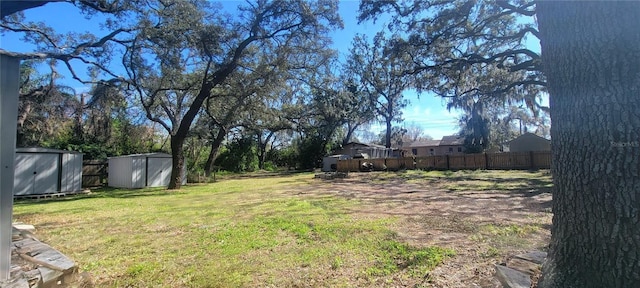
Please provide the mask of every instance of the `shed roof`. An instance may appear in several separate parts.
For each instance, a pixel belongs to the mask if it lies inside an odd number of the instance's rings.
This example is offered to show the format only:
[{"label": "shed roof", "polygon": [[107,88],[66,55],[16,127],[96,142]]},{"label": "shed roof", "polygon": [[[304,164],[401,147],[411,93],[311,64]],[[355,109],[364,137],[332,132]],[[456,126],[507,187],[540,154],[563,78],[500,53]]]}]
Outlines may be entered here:
[{"label": "shed roof", "polygon": [[358,142],[350,142],[345,145],[345,146],[352,145],[358,145],[366,147],[381,148],[387,148],[383,145],[373,144],[369,144]]},{"label": "shed roof", "polygon": [[108,159],[121,158],[140,158],[144,157],[163,158],[170,158],[173,156],[170,154],[158,152],[154,152],[156,153],[148,153],[134,154],[124,155],[120,156],[108,157]]},{"label": "shed roof", "polygon": [[15,152],[18,153],[39,153],[60,154],[83,154],[83,153],[75,151],[70,151],[66,150],[56,149],[37,147],[25,147],[23,148],[16,148]]},{"label": "shed roof", "polygon": [[333,154],[335,155],[324,156],[327,157],[335,158],[346,157],[350,157],[349,155],[341,154]]}]

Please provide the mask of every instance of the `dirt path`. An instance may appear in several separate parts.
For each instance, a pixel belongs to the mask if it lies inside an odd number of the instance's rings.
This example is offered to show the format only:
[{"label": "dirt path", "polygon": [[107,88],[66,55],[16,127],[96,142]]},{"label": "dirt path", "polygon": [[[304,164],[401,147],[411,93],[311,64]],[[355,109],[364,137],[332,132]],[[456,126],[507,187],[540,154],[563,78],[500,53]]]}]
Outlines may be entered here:
[{"label": "dirt path", "polygon": [[[347,179],[325,180],[318,180],[313,184],[313,188],[300,193],[323,195],[329,194],[363,201],[363,205],[353,212],[355,217],[370,217],[391,216],[398,217],[397,226],[393,228],[401,238],[414,245],[434,245],[451,248],[456,251],[456,256],[448,259],[425,277],[425,287],[497,287],[498,283],[493,279],[494,265],[503,261],[510,255],[531,250],[544,250],[549,240],[551,219],[551,194],[549,188],[543,188],[524,185],[515,185],[514,189],[451,190],[451,185],[466,180],[434,179],[403,179],[384,177],[379,173],[351,173]],[[523,179],[494,179],[503,183],[511,184]],[[489,178],[482,181],[493,181]]]}]

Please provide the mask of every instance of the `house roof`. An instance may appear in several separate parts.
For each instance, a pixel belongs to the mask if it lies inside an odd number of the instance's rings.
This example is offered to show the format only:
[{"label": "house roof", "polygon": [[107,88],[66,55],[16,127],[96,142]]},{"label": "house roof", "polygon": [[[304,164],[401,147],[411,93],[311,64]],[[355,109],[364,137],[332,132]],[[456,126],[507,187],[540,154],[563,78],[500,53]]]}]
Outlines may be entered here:
[{"label": "house roof", "polygon": [[532,133],[528,132],[511,140],[506,142],[506,144],[509,144],[517,140],[526,139],[541,139],[549,142],[552,140],[547,139]]},{"label": "house roof", "polygon": [[464,145],[464,138],[457,135],[452,135],[448,136],[443,136],[441,141],[440,142],[440,146],[447,146],[460,145]]},{"label": "house roof", "polygon": [[410,144],[409,147],[426,147],[439,146],[441,141],[442,140],[427,140],[423,141],[417,141]]}]

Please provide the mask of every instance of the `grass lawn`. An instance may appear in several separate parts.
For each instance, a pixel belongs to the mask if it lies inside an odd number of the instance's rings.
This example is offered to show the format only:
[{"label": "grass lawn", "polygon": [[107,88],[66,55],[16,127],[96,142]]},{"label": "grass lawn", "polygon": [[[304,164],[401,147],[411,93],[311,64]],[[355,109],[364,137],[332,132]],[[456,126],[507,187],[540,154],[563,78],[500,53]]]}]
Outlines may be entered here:
[{"label": "grass lawn", "polygon": [[[155,189],[95,191],[91,194],[44,201],[16,201],[13,220],[35,225],[37,229],[36,236],[75,260],[81,269],[92,274],[94,282],[100,287],[242,287],[250,286],[299,287],[320,286],[324,287],[403,286],[408,283],[425,284],[430,271],[444,260],[455,256],[456,250],[435,245],[410,245],[391,228],[398,225],[399,217],[392,215],[370,215],[353,212],[367,205],[363,200],[324,193],[300,193],[313,191],[320,180],[314,180],[312,174],[298,174],[291,176],[249,177],[224,180],[213,184],[188,186],[178,192]],[[488,227],[487,235],[500,228]]]}]

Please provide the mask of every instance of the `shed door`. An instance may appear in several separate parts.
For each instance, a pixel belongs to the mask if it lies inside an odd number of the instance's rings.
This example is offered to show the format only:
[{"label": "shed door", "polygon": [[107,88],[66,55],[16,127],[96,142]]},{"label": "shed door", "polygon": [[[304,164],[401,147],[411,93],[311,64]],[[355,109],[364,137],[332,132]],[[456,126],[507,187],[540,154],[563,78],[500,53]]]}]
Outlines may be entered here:
[{"label": "shed door", "polygon": [[132,170],[131,186],[126,188],[141,188],[145,187],[146,175],[145,167],[146,165],[146,158],[132,158],[131,161],[132,165],[130,169]]},{"label": "shed door", "polygon": [[23,154],[16,154],[15,162],[16,164],[16,174],[14,188],[14,195],[20,195],[41,194],[58,192],[58,176],[59,169],[58,164],[59,158],[59,154],[38,154],[27,153]]},{"label": "shed door", "polygon": [[171,167],[172,158],[147,158],[147,185],[150,187],[155,187],[168,186],[170,181]]},{"label": "shed door", "polygon": [[36,171],[35,178],[34,194],[50,193],[54,193],[58,191],[58,176],[59,169],[58,164],[59,158],[59,154],[37,154],[37,160],[35,164]]},{"label": "shed door", "polygon": [[61,161],[62,159],[60,175],[61,173],[60,186],[61,184],[60,191],[63,192],[75,192],[81,190],[82,182],[82,154],[76,154],[66,153],[61,155]]},{"label": "shed door", "polygon": [[34,182],[35,180],[33,173],[34,171],[33,159],[28,154],[16,153],[15,156],[15,167],[14,190],[14,195],[28,195],[33,193]]}]

